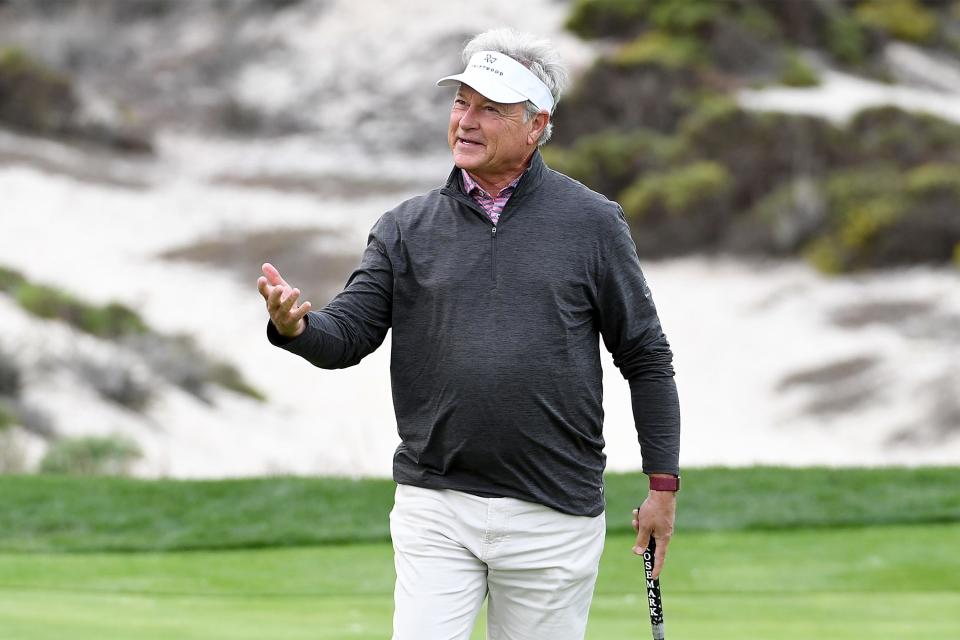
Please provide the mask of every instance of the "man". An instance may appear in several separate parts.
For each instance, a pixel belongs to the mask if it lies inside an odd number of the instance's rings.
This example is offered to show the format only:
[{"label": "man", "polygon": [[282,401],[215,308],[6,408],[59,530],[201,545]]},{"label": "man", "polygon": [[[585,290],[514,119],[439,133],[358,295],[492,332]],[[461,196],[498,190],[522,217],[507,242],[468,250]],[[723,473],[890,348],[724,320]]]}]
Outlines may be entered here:
[{"label": "man", "polygon": [[645,470],[651,477],[651,490],[632,520],[638,534],[634,553],[642,553],[652,534],[657,542],[654,574],[659,575],[672,531],[678,480],[679,412],[670,348],[664,336],[621,207],[544,165],[537,147],[550,136],[550,119],[567,77],[550,43],[509,30],[497,30],[477,35],[464,49],[465,71],[437,82],[456,87],[447,135],[455,166],[443,187],[407,201],[382,216],[372,228],[361,263],[344,288],[323,310],[315,312],[269,263],[258,283],[270,314],[269,341],[325,369],[351,366],[376,349],[392,326],[391,380],[400,444],[393,459],[397,498],[390,517],[396,568],[394,640],[467,640],[483,600],[487,595],[489,638],[582,639],[604,540],[602,374],[598,348],[600,335],[629,385]]}]

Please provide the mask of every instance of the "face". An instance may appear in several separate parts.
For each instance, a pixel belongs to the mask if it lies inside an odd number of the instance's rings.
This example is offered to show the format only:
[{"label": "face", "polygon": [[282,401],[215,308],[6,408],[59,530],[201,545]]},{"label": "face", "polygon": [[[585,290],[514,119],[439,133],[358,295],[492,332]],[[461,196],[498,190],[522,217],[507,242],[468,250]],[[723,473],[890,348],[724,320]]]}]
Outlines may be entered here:
[{"label": "face", "polygon": [[493,182],[500,176],[506,176],[519,172],[537,146],[536,142],[547,121],[547,114],[541,114],[524,123],[524,103],[508,104],[493,102],[462,83],[452,105],[448,130],[448,143],[451,148],[455,165],[480,178]]}]

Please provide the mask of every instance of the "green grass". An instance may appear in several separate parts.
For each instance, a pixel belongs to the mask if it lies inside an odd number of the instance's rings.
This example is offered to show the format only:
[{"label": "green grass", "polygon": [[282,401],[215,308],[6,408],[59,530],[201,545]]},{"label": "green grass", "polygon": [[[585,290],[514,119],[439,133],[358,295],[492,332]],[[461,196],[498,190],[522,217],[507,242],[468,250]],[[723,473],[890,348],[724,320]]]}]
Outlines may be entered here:
[{"label": "green grass", "polygon": [[[0,638],[27,640],[82,640],[194,638],[214,639],[389,638],[393,573],[389,543],[336,546],[155,554],[0,554]],[[671,640],[701,638],[845,639],[918,637],[931,640],[960,638],[960,524],[787,531],[735,531],[680,533],[673,541],[663,582],[666,623]],[[639,560],[629,553],[632,537],[612,533],[607,540],[587,638],[648,637]],[[482,637],[482,622],[474,637]]]},{"label": "green grass", "polygon": [[[250,548],[389,540],[388,516],[395,486],[391,481],[285,477],[219,481],[150,481],[116,478],[49,476],[0,476],[0,551],[139,551]],[[919,523],[960,522],[960,467],[904,469],[791,469],[760,467],[741,469],[692,469],[684,473],[684,487],[680,494],[677,527],[681,531],[753,530]],[[646,478],[640,474],[608,474],[606,490],[609,532],[628,532],[630,511],[646,493]]]},{"label": "green grass", "polygon": [[[227,481],[148,481],[103,477],[0,476],[0,640],[242,639],[380,639],[390,637],[393,569],[387,517],[394,487],[392,481],[286,477]],[[960,635],[960,468],[844,469],[712,468],[686,471],[677,526],[662,584],[670,640],[710,638],[881,640],[905,637],[952,640]],[[641,474],[610,474],[607,480],[608,534],[587,635],[592,640],[648,636],[640,561],[630,553],[629,511],[646,488]],[[482,618],[473,637],[483,638]]]}]

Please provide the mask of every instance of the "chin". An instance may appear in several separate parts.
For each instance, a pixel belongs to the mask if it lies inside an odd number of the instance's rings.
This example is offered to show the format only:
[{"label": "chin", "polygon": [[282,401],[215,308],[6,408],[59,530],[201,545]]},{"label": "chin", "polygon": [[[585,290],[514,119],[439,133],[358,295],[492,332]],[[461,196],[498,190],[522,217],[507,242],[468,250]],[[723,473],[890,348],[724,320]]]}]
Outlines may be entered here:
[{"label": "chin", "polygon": [[462,169],[472,170],[481,165],[482,163],[481,159],[471,156],[458,153],[453,153],[453,161],[456,166]]}]

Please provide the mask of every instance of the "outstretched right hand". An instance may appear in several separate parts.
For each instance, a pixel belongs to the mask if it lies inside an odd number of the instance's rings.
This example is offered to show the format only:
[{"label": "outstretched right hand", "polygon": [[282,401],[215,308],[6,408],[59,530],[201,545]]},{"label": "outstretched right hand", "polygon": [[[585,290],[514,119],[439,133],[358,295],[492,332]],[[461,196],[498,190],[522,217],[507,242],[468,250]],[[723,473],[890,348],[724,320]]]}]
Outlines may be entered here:
[{"label": "outstretched right hand", "polygon": [[263,275],[258,280],[258,288],[265,301],[272,322],[282,336],[293,338],[301,334],[306,328],[306,322],[304,318],[311,308],[311,304],[308,300],[297,306],[296,301],[300,294],[300,290],[291,287],[281,276],[278,270],[270,263],[264,263],[262,267]]}]

